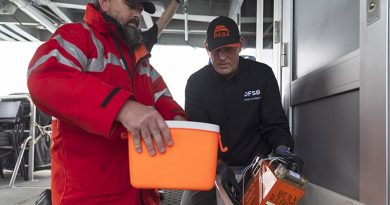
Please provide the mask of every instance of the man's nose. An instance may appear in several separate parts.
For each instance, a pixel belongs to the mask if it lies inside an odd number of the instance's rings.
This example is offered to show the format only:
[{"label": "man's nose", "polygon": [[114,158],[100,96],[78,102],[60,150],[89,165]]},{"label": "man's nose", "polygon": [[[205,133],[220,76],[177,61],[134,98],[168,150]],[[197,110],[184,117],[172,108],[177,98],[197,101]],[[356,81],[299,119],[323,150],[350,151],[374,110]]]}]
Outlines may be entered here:
[{"label": "man's nose", "polygon": [[221,49],[218,55],[218,57],[222,60],[226,59],[227,57],[227,53],[225,49]]},{"label": "man's nose", "polygon": [[141,20],[142,18],[142,10],[141,12],[137,11],[134,16],[135,17],[139,19],[137,20]]}]

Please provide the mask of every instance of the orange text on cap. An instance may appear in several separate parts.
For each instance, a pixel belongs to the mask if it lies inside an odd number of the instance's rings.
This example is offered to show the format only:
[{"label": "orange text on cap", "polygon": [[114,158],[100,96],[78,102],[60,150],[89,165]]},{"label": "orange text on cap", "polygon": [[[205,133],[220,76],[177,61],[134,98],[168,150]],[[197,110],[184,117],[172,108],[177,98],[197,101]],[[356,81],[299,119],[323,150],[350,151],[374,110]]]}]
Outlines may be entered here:
[{"label": "orange text on cap", "polygon": [[224,37],[228,37],[230,36],[230,32],[229,31],[226,27],[227,26],[221,25],[217,25],[214,31],[214,38]]}]

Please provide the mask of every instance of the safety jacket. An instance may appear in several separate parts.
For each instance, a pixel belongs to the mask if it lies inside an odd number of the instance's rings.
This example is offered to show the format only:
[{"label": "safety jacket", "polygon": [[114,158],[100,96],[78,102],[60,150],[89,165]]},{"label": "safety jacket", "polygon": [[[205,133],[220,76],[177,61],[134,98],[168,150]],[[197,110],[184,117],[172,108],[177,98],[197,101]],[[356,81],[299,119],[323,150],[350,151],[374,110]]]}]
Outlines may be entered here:
[{"label": "safety jacket", "polygon": [[58,119],[57,130],[53,130],[51,154],[52,154],[52,176],[51,180],[53,205],[85,205],[108,204],[123,205],[152,204],[159,201],[155,197],[154,190],[140,190],[130,186],[127,141],[120,138],[121,133],[126,132],[125,128],[114,119],[126,100],[132,99],[147,106],[152,106],[162,115],[164,119],[169,120],[178,115],[184,116],[184,111],[173,99],[166,85],[160,75],[149,63],[150,55],[142,44],[133,53],[119,36],[115,25],[106,21],[103,17],[101,12],[95,9],[92,4],[88,4],[85,13],[85,23],[73,23],[64,25],[57,30],[49,40],[38,48],[30,63],[28,73],[28,87],[34,103],[43,111]]}]

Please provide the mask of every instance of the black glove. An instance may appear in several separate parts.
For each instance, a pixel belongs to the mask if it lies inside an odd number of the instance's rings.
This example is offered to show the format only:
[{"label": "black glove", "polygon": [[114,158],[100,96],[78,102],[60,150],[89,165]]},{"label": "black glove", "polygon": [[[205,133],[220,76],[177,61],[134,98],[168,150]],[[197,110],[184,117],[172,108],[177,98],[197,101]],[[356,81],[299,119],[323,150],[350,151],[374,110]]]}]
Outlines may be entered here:
[{"label": "black glove", "polygon": [[288,147],[283,145],[279,145],[275,150],[275,155],[278,157],[282,157],[287,162],[286,167],[295,172],[300,173],[302,172],[304,163],[302,159],[294,153],[292,153]]},{"label": "black glove", "polygon": [[221,161],[218,165],[217,170],[217,174],[221,175],[220,176],[222,186],[227,194],[234,205],[240,205],[241,191],[240,187],[235,177],[235,175],[232,169],[225,162]]}]

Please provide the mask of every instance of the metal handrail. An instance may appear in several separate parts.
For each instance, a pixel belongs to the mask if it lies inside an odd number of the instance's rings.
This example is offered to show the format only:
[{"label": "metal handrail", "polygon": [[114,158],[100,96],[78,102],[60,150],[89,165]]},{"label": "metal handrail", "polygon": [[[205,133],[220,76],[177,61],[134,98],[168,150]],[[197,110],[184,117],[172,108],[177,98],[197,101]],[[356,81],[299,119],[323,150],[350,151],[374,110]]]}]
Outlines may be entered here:
[{"label": "metal handrail", "polygon": [[9,187],[13,187],[16,177],[18,171],[21,164],[21,162],[23,158],[23,154],[27,146],[27,143],[31,140],[33,140],[33,138],[31,135],[24,140],[22,144],[21,151],[18,156],[11,178],[9,185]]}]

